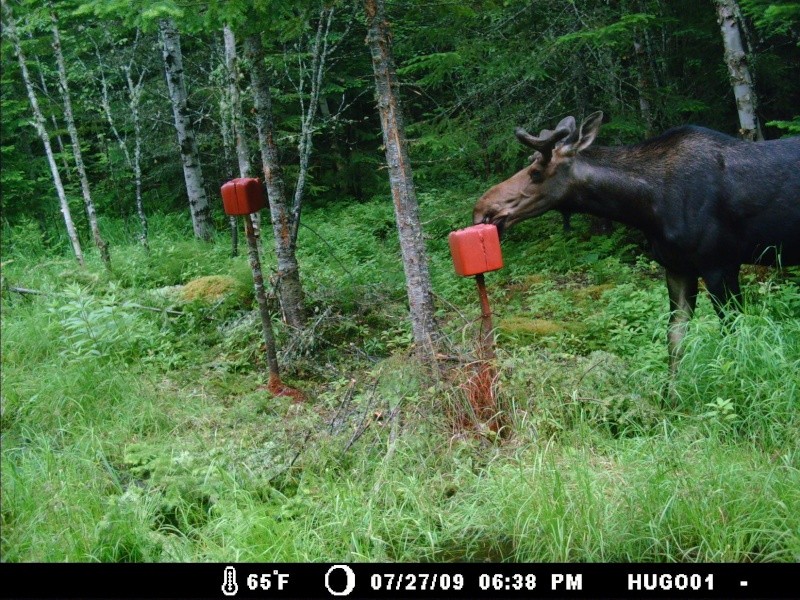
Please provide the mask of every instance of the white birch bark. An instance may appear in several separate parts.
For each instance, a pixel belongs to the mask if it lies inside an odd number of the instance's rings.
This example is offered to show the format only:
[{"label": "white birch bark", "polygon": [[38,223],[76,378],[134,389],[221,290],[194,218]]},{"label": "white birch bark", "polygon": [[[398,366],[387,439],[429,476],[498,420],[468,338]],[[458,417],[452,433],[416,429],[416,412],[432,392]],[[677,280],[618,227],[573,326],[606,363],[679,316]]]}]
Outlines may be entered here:
[{"label": "white birch bark", "polygon": [[725,61],[727,65],[736,102],[740,125],[740,134],[743,139],[754,140],[764,140],[756,112],[757,99],[748,62],[737,17],[741,14],[736,0],[715,0],[725,53]]},{"label": "white birch bark", "polygon": [[148,241],[148,222],[143,204],[142,191],[141,149],[142,145],[141,120],[139,110],[143,88],[144,71],[141,72],[138,81],[134,84],[130,65],[126,69],[126,78],[131,116],[134,127],[134,153],[132,166],[134,175],[136,208],[140,224],[140,233],[139,238],[140,242],[145,248],[149,248]]},{"label": "white birch bark", "polygon": [[371,51],[378,108],[382,126],[383,138],[405,275],[413,334],[417,355],[423,360],[435,363],[435,349],[439,342],[439,335],[434,314],[433,294],[410,162],[407,151],[407,146],[392,50],[391,39],[383,0],[364,0],[368,29],[367,42]]},{"label": "white birch bark", "polygon": [[179,34],[172,20],[166,19],[159,22],[167,85],[172,105],[176,131],[183,167],[186,188],[195,236],[206,241],[210,240],[213,232],[213,224],[211,220],[210,207],[204,187],[198,148],[187,105],[187,97]]},{"label": "white birch bark", "polygon": [[[223,31],[225,62],[225,70],[227,82],[227,115],[223,115],[223,123],[229,123],[239,170],[239,177],[250,177],[252,172],[244,129],[244,121],[239,90],[240,69],[239,70],[235,36],[232,29],[228,25],[224,25]],[[259,210],[251,215],[254,230],[260,252],[261,244],[261,214]],[[235,216],[231,218],[232,236],[238,236]]]},{"label": "white birch bark", "polygon": [[81,266],[85,266],[84,258],[77,232],[75,228],[65,191],[45,125],[45,120],[38,103],[29,73],[27,68],[26,61],[16,29],[13,15],[5,0],[2,0],[2,10],[4,19],[3,30],[10,40],[12,44],[19,63],[22,76],[31,106],[34,119],[33,124],[43,144],[60,204],[62,214],[70,241],[76,258]]},{"label": "white birch bark", "polygon": [[127,140],[122,137],[116,127],[111,107],[109,90],[104,71],[103,63],[99,48],[95,45],[97,59],[100,70],[101,96],[101,104],[110,128],[113,133],[128,166],[134,175],[136,212],[140,223],[139,242],[145,249],[149,249],[148,242],[148,221],[144,211],[142,195],[141,150],[142,141],[139,109],[143,90],[143,83],[146,70],[141,70],[136,82],[133,75],[134,63],[133,55],[139,39],[140,32],[137,28],[130,62],[121,68],[125,75],[128,105],[134,130],[134,150],[132,158]]},{"label": "white birch bark", "polygon": [[72,108],[65,63],[62,50],[57,16],[50,3],[53,40],[52,46],[55,54],[59,79],[59,86],[64,107],[64,114],[73,151],[73,155],[81,187],[87,217],[95,244],[106,267],[110,267],[110,254],[108,246],[101,234],[97,218],[96,211],[91,195],[88,179],[80,147],[80,142]]},{"label": "white birch bark", "polygon": [[[234,154],[230,121],[230,114],[229,103],[230,105],[229,90],[224,85],[219,100],[219,112],[220,130],[223,142],[223,147],[224,161],[226,165],[230,164],[232,154]],[[232,257],[238,256],[238,221],[236,216],[229,216],[228,218],[231,235],[232,251],[231,253]]]},{"label": "white birch bark", "polygon": [[239,90],[240,71],[239,71],[235,36],[230,27],[226,25],[223,29],[225,51],[226,73],[228,77],[229,103],[231,129],[234,137],[236,154],[240,173],[240,177],[251,177],[251,167],[244,129],[244,121]]}]

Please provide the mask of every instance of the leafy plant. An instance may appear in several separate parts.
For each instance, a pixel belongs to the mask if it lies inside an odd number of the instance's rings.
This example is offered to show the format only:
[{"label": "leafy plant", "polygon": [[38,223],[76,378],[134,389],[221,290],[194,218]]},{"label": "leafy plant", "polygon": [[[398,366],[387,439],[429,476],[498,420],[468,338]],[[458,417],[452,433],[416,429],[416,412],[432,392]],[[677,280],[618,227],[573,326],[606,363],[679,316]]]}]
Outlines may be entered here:
[{"label": "leafy plant", "polygon": [[78,360],[101,357],[112,360],[130,360],[143,357],[157,349],[162,338],[158,329],[153,323],[143,318],[136,310],[136,303],[119,300],[113,293],[99,298],[88,293],[78,285],[73,284],[67,286],[64,291],[65,301],[54,303],[49,310],[57,316],[63,329],[65,346],[61,353],[65,358]]}]

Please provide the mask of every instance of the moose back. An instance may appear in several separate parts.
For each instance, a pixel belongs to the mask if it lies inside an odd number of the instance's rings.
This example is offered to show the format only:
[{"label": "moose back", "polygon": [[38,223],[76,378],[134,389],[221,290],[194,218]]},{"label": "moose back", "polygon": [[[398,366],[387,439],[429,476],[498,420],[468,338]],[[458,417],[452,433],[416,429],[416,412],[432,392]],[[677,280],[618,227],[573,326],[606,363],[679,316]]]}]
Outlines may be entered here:
[{"label": "moose back", "polygon": [[800,137],[760,142],[743,141],[712,130],[694,126],[679,127],[634,146],[600,147],[593,145],[603,119],[599,111],[586,118],[578,129],[574,117],[564,118],[554,130],[544,130],[536,137],[518,127],[516,137],[535,151],[527,167],[485,192],[474,207],[473,223],[494,223],[501,231],[518,222],[554,209],[566,213],[585,213],[618,221],[641,230],[650,241],[654,258],[665,268],[671,313],[667,336],[671,371],[677,368],[680,343],[695,309],[699,277],[703,278],[719,316],[729,301],[740,302],[739,270],[742,264],[791,265],[800,264]]}]

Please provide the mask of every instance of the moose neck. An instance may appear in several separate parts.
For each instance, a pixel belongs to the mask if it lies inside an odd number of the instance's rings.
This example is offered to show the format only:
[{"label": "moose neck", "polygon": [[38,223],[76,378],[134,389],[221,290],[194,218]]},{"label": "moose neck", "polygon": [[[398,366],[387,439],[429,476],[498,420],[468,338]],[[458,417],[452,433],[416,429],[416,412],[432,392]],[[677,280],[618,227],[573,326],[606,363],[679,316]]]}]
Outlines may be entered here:
[{"label": "moose neck", "polygon": [[654,199],[661,179],[658,166],[650,161],[635,147],[597,147],[588,149],[576,157],[572,167],[574,182],[566,206],[569,210],[611,219],[642,230],[647,234],[658,227],[658,219],[654,206]]}]

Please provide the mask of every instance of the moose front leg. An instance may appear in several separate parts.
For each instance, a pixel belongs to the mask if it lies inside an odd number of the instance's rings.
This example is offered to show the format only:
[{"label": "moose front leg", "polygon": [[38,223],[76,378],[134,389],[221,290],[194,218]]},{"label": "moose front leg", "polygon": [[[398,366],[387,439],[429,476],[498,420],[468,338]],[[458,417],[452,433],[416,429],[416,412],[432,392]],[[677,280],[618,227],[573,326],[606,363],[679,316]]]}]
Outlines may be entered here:
[{"label": "moose front leg", "polygon": [[666,276],[670,305],[670,314],[667,337],[669,356],[669,363],[670,373],[673,380],[676,375],[681,352],[681,343],[686,334],[688,323],[694,313],[698,291],[698,277],[694,275],[687,275],[667,270]]}]

